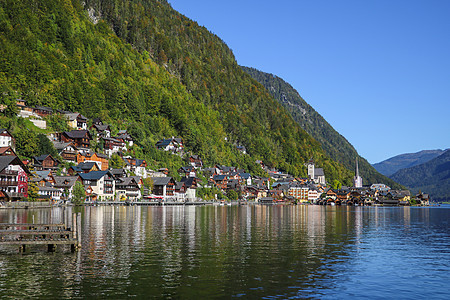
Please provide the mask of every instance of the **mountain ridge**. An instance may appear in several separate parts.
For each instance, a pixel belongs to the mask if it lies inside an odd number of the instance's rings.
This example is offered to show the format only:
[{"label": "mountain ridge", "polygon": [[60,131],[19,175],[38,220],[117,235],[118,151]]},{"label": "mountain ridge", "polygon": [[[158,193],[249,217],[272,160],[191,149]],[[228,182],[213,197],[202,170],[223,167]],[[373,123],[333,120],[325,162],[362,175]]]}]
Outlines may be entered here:
[{"label": "mountain ridge", "polygon": [[356,170],[356,164],[355,159],[358,157],[360,174],[363,178],[365,185],[369,184],[382,182],[387,184],[394,188],[400,188],[402,187],[391,179],[380,174],[363,158],[357,152],[347,139],[339,133],[310,105],[302,98],[297,90],[281,78],[273,74],[267,73],[250,67],[240,66],[249,74],[266,88],[278,102],[282,104],[301,127],[320,143],[322,147],[328,155],[335,160],[343,164],[347,169]]},{"label": "mountain ridge", "polygon": [[391,176],[395,180],[404,185],[412,189],[412,191],[417,193],[419,191],[430,194],[433,200],[442,201],[446,201],[450,200],[450,149],[448,149],[440,155],[422,164],[407,168],[401,169]]},{"label": "mountain ridge", "polygon": [[374,168],[381,173],[387,176],[393,175],[393,174],[402,169],[411,167],[425,163],[437,157],[445,152],[446,150],[436,149],[434,150],[423,150],[418,152],[412,153],[406,153],[397,155],[393,157],[387,159],[378,163],[373,164]]}]

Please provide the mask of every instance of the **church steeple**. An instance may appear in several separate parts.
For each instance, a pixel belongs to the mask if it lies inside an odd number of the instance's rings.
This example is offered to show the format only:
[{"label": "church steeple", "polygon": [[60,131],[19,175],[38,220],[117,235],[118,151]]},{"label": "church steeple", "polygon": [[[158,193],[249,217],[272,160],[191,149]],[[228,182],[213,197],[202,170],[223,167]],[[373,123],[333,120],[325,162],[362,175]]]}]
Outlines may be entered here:
[{"label": "church steeple", "polygon": [[358,162],[358,158],[356,156],[356,170],[354,180],[354,186],[358,188],[361,188],[362,186],[362,179],[359,174]]}]

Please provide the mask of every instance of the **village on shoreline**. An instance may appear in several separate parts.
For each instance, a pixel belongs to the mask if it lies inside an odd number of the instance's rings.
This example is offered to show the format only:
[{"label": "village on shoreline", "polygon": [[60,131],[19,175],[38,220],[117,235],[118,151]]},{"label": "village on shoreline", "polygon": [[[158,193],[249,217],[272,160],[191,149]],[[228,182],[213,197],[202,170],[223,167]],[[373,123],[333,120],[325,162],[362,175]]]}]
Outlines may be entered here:
[{"label": "village on shoreline", "polygon": [[[351,205],[366,206],[379,205],[388,206],[431,205],[428,194],[411,195],[410,190],[393,190],[383,184],[373,184],[369,186],[363,186],[357,163],[352,187],[340,186],[332,186],[327,182],[322,168],[317,168],[313,159],[304,163],[308,171],[308,178],[295,177],[268,167],[261,161],[255,161],[268,175],[267,177],[255,176],[242,169],[231,166],[216,165],[211,167],[205,167],[199,155],[185,153],[183,139],[175,137],[160,140],[155,144],[156,148],[184,158],[186,165],[177,170],[179,179],[169,176],[168,168],[150,169],[144,159],[132,156],[133,138],[126,130],[120,130],[113,137],[111,127],[97,118],[90,121],[81,114],[75,112],[57,111],[47,107],[27,107],[25,100],[18,100],[19,116],[31,120],[35,126],[46,129],[45,117],[56,114],[63,119],[72,130],[48,133],[47,137],[57,151],[57,155],[46,154],[22,161],[15,153],[15,137],[6,129],[0,129],[0,207],[12,207],[5,204],[22,201],[35,202],[47,202],[60,205],[69,203],[80,204],[140,204],[155,205],[163,203],[182,204],[220,203],[301,204],[338,205]],[[94,151],[92,145],[102,143],[102,151]],[[236,149],[246,156],[246,147],[237,145]],[[122,165],[121,169],[110,165]]]}]

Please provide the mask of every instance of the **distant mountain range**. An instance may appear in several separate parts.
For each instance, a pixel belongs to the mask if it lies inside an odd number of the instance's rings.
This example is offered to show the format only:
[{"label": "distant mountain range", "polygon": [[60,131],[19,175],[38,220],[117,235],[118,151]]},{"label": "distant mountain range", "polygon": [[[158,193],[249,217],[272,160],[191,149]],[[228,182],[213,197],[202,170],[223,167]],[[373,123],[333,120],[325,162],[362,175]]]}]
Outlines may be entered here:
[{"label": "distant mountain range", "polygon": [[450,201],[450,148],[440,155],[425,163],[408,168],[401,169],[391,176],[389,177],[397,182],[411,188],[412,191],[416,193],[419,191],[430,194],[432,200],[443,201]]},{"label": "distant mountain range", "polygon": [[391,177],[390,175],[392,175],[401,169],[408,168],[425,163],[439,156],[445,152],[445,150],[438,149],[436,150],[425,150],[415,153],[409,153],[398,155],[396,156],[372,165],[377,171],[384,175]]}]

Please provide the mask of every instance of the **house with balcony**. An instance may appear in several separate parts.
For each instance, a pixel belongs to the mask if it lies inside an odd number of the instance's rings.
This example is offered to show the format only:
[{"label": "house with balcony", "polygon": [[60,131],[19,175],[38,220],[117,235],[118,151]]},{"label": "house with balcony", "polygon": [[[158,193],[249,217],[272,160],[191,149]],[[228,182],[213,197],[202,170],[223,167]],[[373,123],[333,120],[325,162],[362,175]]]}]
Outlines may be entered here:
[{"label": "house with balcony", "polygon": [[38,200],[43,201],[57,201],[61,200],[63,194],[63,190],[61,189],[49,186],[39,186],[38,189]]},{"label": "house with balcony", "polygon": [[98,153],[88,150],[82,150],[84,151],[79,151],[77,155],[77,161],[78,163],[87,162],[93,162],[97,163],[98,167],[103,171],[107,170],[109,167],[109,158],[108,156],[104,154]]},{"label": "house with balcony", "polygon": [[95,123],[88,129],[93,130],[97,133],[97,137],[99,138],[103,137],[107,138],[111,137],[111,129],[109,125],[105,124],[103,124],[100,120],[100,123]]},{"label": "house with balcony", "polygon": [[135,174],[144,178],[148,177],[147,167],[147,163],[146,161],[142,159],[138,159],[130,156],[125,156],[127,157],[123,157],[123,159],[125,163],[125,169]]},{"label": "house with balcony", "polygon": [[120,131],[118,135],[114,138],[124,143],[126,147],[127,146],[132,147],[134,143],[134,141],[130,134],[129,134],[125,131]]},{"label": "house with balcony", "polygon": [[85,188],[87,198],[92,201],[113,201],[115,192],[115,182],[113,174],[109,171],[93,171],[88,173],[79,173],[79,175]]},{"label": "house with balcony", "polygon": [[53,187],[59,189],[63,190],[62,199],[67,200],[72,198],[73,194],[73,188],[76,182],[82,182],[81,177],[79,176],[53,176],[54,180],[54,182]]},{"label": "house with balcony", "polygon": [[199,155],[191,155],[189,158],[189,164],[193,166],[194,168],[198,169],[203,167],[203,163]]},{"label": "house with balcony", "polygon": [[63,114],[63,116],[67,121],[68,126],[73,129],[80,130],[87,130],[87,118],[79,113],[77,113],[67,112]]},{"label": "house with balcony", "polygon": [[71,142],[78,148],[89,148],[92,137],[88,130],[73,130],[71,131],[66,131],[59,134],[60,138],[60,142]]},{"label": "house with balcony", "polygon": [[103,142],[103,148],[106,154],[111,158],[112,154],[117,153],[121,151],[126,151],[127,149],[126,144],[122,141],[115,138],[107,137],[102,137],[101,139]]},{"label": "house with balcony", "polygon": [[42,106],[37,106],[33,108],[33,113],[34,113],[41,117],[44,117],[52,115],[54,111],[53,110],[53,109],[48,107]]},{"label": "house with balcony", "polygon": [[152,193],[157,196],[162,196],[164,200],[165,199],[174,197],[175,188],[175,184],[176,184],[173,178],[171,177],[152,177],[153,184],[153,188]]},{"label": "house with balcony", "polygon": [[141,192],[139,184],[136,178],[134,177],[123,177],[121,178],[117,178],[115,179],[116,183],[116,201],[137,201],[141,196]]},{"label": "house with balcony", "polygon": [[96,171],[100,171],[100,169],[97,163],[98,162],[82,162],[75,166],[71,166],[68,170],[68,174],[72,176],[76,175],[76,174],[93,172]]},{"label": "house with balcony", "polygon": [[77,155],[78,151],[78,148],[71,142],[64,142],[52,141],[53,144],[58,153],[61,157],[63,159],[70,162],[76,162]]},{"label": "house with balcony", "polygon": [[181,152],[184,148],[181,138],[177,138],[171,137],[173,138],[159,140],[156,144],[156,148],[161,150],[168,151],[173,152],[171,153]]},{"label": "house with balcony", "polygon": [[17,156],[0,156],[0,200],[3,201],[19,200],[19,199],[28,197],[28,179],[31,175],[28,169],[23,163]]},{"label": "house with balcony", "polygon": [[177,170],[180,176],[185,177],[196,177],[196,171],[194,167],[190,165],[191,166],[182,167]]},{"label": "house with balcony", "polygon": [[45,154],[40,156],[34,157],[32,159],[32,165],[34,166],[35,170],[53,170],[57,168],[58,168],[59,164],[58,160],[53,157],[53,156],[49,154]]}]

